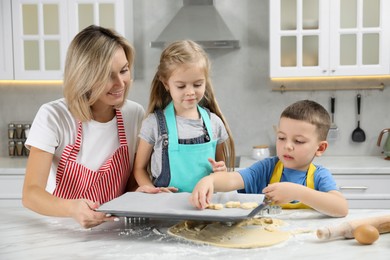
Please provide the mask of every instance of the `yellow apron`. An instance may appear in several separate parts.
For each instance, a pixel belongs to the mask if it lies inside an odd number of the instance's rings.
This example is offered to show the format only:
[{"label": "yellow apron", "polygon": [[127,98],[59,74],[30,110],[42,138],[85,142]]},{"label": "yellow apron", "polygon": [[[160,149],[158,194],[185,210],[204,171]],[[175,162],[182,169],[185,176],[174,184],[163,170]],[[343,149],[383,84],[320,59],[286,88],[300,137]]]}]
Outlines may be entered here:
[{"label": "yellow apron", "polygon": [[[271,177],[270,184],[280,182],[282,176],[283,170],[284,167],[282,162],[279,160],[275,166],[273,173]],[[307,174],[306,185],[309,188],[314,189],[314,174],[316,170],[316,167],[311,163],[308,170]],[[281,204],[280,206],[285,209],[308,209],[312,208],[300,202],[296,202],[298,203],[291,203]]]}]

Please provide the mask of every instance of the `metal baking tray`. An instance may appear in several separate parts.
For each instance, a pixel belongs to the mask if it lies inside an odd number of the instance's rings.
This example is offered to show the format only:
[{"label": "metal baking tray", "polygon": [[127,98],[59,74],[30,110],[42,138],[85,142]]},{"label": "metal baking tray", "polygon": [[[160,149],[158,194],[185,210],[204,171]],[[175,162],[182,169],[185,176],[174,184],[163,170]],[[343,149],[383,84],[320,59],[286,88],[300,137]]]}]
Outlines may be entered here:
[{"label": "metal baking tray", "polygon": [[[249,213],[253,210],[237,208],[224,208],[220,210],[205,209],[201,210],[197,209],[190,204],[189,199],[191,193],[181,192],[183,193],[164,193],[152,194],[137,192],[127,192],[121,196],[106,203],[100,206],[96,211],[109,213],[114,216],[125,217],[136,217],[160,219],[181,220],[223,221],[225,222],[234,221],[239,221],[248,218]],[[254,202],[261,204],[264,198],[264,194],[242,194],[235,192],[227,192],[213,194],[212,203],[220,203],[224,204],[229,201]]]}]

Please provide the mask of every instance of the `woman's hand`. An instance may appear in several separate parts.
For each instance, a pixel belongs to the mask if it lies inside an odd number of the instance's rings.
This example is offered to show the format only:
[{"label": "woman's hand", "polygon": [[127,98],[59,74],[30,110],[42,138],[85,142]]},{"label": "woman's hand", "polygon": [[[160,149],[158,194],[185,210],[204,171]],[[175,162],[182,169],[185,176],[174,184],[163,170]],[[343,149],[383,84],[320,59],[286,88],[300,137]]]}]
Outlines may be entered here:
[{"label": "woman's hand", "polygon": [[108,221],[119,221],[119,218],[110,215],[102,212],[98,212],[94,211],[101,205],[92,201],[83,199],[73,200],[71,203],[73,204],[71,208],[72,208],[71,217],[77,221],[82,227],[87,228],[91,228],[101,224]]},{"label": "woman's hand", "polygon": [[214,173],[215,172],[223,172],[227,171],[227,168],[224,161],[218,161],[218,162],[211,158],[208,158],[208,160],[210,163],[212,167]]}]

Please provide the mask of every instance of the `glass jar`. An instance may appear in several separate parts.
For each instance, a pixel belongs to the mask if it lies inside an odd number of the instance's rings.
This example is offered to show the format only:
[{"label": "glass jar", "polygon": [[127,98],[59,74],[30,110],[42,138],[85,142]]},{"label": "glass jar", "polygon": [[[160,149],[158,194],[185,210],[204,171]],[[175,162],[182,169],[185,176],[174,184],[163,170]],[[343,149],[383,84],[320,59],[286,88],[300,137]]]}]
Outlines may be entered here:
[{"label": "glass jar", "polygon": [[257,160],[262,160],[270,156],[269,146],[267,145],[256,145],[258,146],[253,146],[252,151],[252,159]]}]

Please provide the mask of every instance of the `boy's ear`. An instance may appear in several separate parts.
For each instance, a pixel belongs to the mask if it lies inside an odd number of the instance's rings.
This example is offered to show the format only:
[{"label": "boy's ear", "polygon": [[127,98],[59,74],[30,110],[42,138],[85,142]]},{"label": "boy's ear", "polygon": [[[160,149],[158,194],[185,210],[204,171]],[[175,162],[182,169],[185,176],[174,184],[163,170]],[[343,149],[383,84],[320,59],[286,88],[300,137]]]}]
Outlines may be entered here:
[{"label": "boy's ear", "polygon": [[328,146],[328,142],[326,141],[321,141],[319,144],[319,146],[317,150],[315,155],[318,157],[322,155],[326,150]]}]

